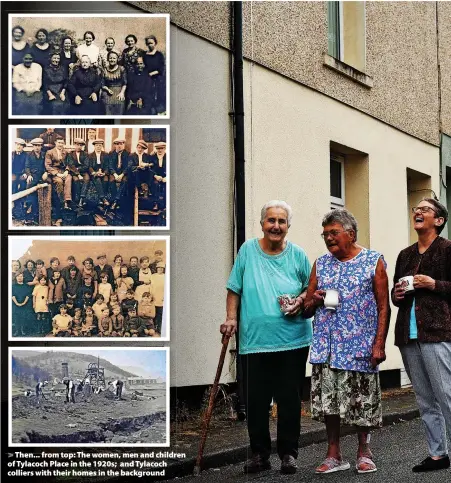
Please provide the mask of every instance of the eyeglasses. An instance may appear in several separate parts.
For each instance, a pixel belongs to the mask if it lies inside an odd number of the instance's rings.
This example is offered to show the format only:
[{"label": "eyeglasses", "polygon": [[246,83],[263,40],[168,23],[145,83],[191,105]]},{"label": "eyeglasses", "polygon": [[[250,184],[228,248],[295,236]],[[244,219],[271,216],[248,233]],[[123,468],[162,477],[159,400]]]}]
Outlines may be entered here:
[{"label": "eyeglasses", "polygon": [[340,234],[348,231],[350,230],[330,230],[332,231],[320,233],[322,234],[319,235],[324,239],[328,238],[330,236],[334,237],[334,238],[338,236]]},{"label": "eyeglasses", "polygon": [[416,207],[412,207],[411,209],[412,213],[417,213],[415,212],[419,211],[424,214],[424,213],[428,213],[430,211],[435,212],[433,213],[437,214],[437,211],[433,208],[428,206],[424,206],[420,207],[418,206]]}]

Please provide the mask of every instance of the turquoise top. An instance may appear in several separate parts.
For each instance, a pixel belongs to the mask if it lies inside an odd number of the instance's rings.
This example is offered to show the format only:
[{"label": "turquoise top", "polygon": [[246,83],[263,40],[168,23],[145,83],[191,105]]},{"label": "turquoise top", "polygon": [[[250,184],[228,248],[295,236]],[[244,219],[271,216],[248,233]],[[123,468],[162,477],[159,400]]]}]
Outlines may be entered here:
[{"label": "turquoise top", "polygon": [[409,338],[414,340],[418,338],[417,324],[415,312],[415,300],[414,298],[410,314]]},{"label": "turquoise top", "polygon": [[311,343],[312,331],[311,321],[300,316],[286,316],[282,313],[277,297],[286,294],[297,296],[307,288],[311,267],[310,263],[303,249],[287,240],[285,249],[278,255],[268,255],[261,249],[258,239],[254,238],[244,243],[240,249],[227,283],[227,288],[240,296],[239,353],[244,354],[290,350],[307,346]]}]

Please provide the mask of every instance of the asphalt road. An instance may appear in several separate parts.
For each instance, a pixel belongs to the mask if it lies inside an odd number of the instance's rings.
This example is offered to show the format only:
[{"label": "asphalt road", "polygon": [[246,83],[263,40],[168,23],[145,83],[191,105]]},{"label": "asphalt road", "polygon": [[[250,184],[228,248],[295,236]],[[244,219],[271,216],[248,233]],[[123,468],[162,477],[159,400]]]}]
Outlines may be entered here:
[{"label": "asphalt road", "polygon": [[370,483],[413,483],[417,482],[426,483],[451,483],[451,469],[425,473],[412,473],[411,468],[427,456],[427,449],[421,420],[417,419],[412,421],[382,428],[372,434],[371,447],[379,470],[375,473],[363,475],[359,474],[354,470],[357,446],[357,435],[350,435],[342,438],[342,449],[343,457],[351,463],[351,470],[321,475],[314,474],[315,467],[324,459],[326,451],[326,443],[317,444],[301,449],[298,459],[298,472],[294,475],[281,475],[279,471],[280,463],[276,455],[271,456],[272,470],[255,475],[244,475],[242,470],[243,464],[239,464],[205,471],[198,477],[188,477],[178,480],[184,483],[193,482],[199,483],[230,482],[237,483],[251,481],[258,483],[283,482],[313,482],[326,481],[330,483],[348,483],[352,481]]}]

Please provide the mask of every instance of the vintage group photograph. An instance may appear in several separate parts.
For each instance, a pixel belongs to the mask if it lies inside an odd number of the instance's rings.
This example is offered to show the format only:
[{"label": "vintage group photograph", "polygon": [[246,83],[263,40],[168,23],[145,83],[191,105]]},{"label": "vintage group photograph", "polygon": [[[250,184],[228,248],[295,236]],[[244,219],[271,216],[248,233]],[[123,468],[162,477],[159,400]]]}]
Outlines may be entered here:
[{"label": "vintage group photograph", "polygon": [[74,236],[56,237],[36,236],[32,238],[11,235],[9,239],[9,252],[11,271],[9,287],[10,312],[9,335],[10,340],[28,340],[64,338],[72,342],[99,339],[114,341],[131,341],[137,338],[162,341],[169,341],[169,237]]},{"label": "vintage group photograph", "polygon": [[81,14],[31,15],[24,16],[9,15],[10,36],[10,117],[28,119],[43,116],[47,118],[125,118],[169,118],[169,16],[146,14],[133,15],[95,14],[88,16]]},{"label": "vintage group photograph", "polygon": [[9,406],[9,446],[93,447],[108,446],[169,446],[169,348],[107,348],[89,347],[84,349],[63,347],[53,348],[31,348],[19,347],[9,349],[9,373],[10,377]]},{"label": "vintage group photograph", "polygon": [[56,125],[51,127],[10,125],[9,135],[10,157],[9,163],[10,187],[10,229],[27,229],[39,227],[43,229],[66,229],[88,227],[92,229],[106,229],[110,227],[129,229],[151,228],[156,230],[169,229],[168,201],[169,197],[169,126],[144,128],[133,126],[114,126],[90,125],[71,127]]}]

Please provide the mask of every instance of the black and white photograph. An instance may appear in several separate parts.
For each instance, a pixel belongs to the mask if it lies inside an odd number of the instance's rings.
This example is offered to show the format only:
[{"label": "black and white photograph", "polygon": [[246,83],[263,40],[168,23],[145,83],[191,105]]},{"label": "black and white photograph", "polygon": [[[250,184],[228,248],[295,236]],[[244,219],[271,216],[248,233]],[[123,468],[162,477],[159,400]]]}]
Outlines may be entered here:
[{"label": "black and white photograph", "polygon": [[143,338],[147,341],[169,341],[169,237],[74,236],[56,237],[36,236],[32,238],[17,236],[9,236],[9,254],[11,267],[10,292],[10,340],[35,340],[41,338],[50,341],[62,338],[69,342],[90,341],[97,339],[112,341],[127,342]]},{"label": "black and white photograph", "polygon": [[157,230],[169,229],[169,126],[145,128],[133,126],[114,126],[90,125],[71,127],[58,125],[49,127],[33,125],[29,126],[10,126],[9,150],[11,154],[9,162],[10,190],[10,229],[67,229],[86,227],[99,230],[114,227],[125,229],[151,228]]},{"label": "black and white photograph", "polygon": [[50,446],[54,447],[115,446],[169,446],[169,348],[106,348],[88,347],[84,349],[72,349],[67,347],[49,348],[31,348],[20,347],[9,349],[10,394],[9,399],[9,446]]},{"label": "black and white photograph", "polygon": [[148,118],[169,118],[169,15],[137,14],[124,15],[104,14],[53,14],[49,15],[31,14],[25,16],[9,15],[10,37],[10,117],[28,119],[44,116],[48,118]]}]

